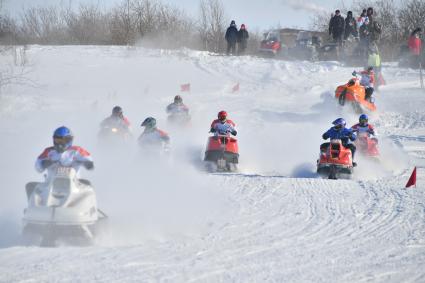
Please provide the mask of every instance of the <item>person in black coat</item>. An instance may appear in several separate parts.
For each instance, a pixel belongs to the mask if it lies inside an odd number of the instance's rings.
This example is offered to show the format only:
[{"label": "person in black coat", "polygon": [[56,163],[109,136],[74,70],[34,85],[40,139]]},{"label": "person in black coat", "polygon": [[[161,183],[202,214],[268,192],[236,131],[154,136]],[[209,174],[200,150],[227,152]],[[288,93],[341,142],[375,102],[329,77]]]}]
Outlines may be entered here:
[{"label": "person in black coat", "polygon": [[344,40],[348,40],[346,39],[351,35],[353,35],[356,39],[358,36],[357,27],[357,23],[355,19],[353,17],[352,11],[348,11],[347,16],[345,19],[345,29]]},{"label": "person in black coat", "polygon": [[345,22],[344,18],[340,15],[340,10],[336,10],[334,15],[331,19],[329,25],[329,35],[332,35],[334,41],[339,43],[340,44],[341,44],[343,35],[344,35]]},{"label": "person in black coat", "polygon": [[248,31],[246,29],[245,24],[242,24],[239,31],[238,32],[238,54],[240,55],[244,53],[247,47],[247,41],[249,37]]},{"label": "person in black coat", "polygon": [[227,51],[226,53],[228,56],[231,50],[232,55],[235,55],[236,48],[236,44],[238,37],[238,31],[234,20],[232,20],[230,25],[227,29],[225,36],[225,38],[227,42]]}]

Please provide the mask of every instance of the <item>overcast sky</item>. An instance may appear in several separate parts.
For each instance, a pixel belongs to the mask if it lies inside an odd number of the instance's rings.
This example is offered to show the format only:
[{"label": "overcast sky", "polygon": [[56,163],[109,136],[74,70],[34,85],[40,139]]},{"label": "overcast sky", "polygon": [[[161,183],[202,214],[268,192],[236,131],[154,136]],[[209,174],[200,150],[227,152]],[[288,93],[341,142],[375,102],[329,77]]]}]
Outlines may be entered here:
[{"label": "overcast sky", "polygon": [[[256,28],[261,30],[280,25],[282,27],[293,27],[308,28],[309,26],[311,17],[318,11],[327,11],[330,13],[336,9],[345,6],[350,7],[353,1],[351,0],[285,0],[222,0],[228,18],[235,20],[238,26],[244,22],[250,30]],[[56,5],[67,4],[70,0],[3,0],[6,8],[11,14],[17,14],[24,7],[43,5]],[[194,17],[198,16],[199,0],[158,0],[164,3],[168,3],[185,10],[190,15]],[[106,8],[118,3],[122,2],[122,0],[71,0],[74,6],[76,6],[80,3],[93,3]]]}]

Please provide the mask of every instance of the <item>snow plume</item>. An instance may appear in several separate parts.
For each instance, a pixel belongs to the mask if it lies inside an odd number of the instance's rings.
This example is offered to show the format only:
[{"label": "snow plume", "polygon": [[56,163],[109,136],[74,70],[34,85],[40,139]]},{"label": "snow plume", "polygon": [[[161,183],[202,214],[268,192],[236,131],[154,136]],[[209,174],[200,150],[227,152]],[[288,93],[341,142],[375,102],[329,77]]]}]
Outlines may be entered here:
[{"label": "snow plume", "polygon": [[317,13],[328,12],[328,10],[317,4],[312,3],[310,2],[306,2],[295,0],[284,0],[283,3],[284,5],[288,6],[293,9],[299,11],[303,11],[311,13]]}]

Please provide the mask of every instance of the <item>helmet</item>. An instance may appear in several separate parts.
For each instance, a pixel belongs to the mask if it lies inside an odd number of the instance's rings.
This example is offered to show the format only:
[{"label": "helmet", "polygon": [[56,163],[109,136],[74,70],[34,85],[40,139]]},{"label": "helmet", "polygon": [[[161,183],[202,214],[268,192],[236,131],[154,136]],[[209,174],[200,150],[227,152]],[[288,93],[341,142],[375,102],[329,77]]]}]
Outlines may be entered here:
[{"label": "helmet", "polygon": [[176,95],[174,98],[174,103],[182,103],[183,101],[182,97],[180,95]]},{"label": "helmet", "polygon": [[70,129],[64,126],[63,126],[56,129],[53,134],[53,140],[54,148],[59,152],[63,152],[67,149],[72,146],[73,139],[73,135]]},{"label": "helmet", "polygon": [[341,118],[339,118],[332,122],[332,125],[333,123],[335,129],[338,130],[345,128],[346,124],[346,123],[345,119]]},{"label": "helmet", "polygon": [[235,20],[232,20],[230,25],[235,25]]},{"label": "helmet", "polygon": [[369,72],[373,71],[373,67],[371,66],[370,65],[367,69],[368,73]]},{"label": "helmet", "polygon": [[245,24],[242,24],[240,28],[243,29],[245,29],[246,28]]},{"label": "helmet", "polygon": [[149,117],[147,118],[143,121],[141,125],[142,127],[146,127],[147,129],[151,129],[156,127],[156,119],[152,117]]},{"label": "helmet", "polygon": [[365,114],[361,114],[359,117],[359,123],[362,125],[367,125],[368,121],[368,116]]},{"label": "helmet", "polygon": [[112,114],[113,116],[117,116],[121,117],[123,115],[123,111],[121,107],[120,106],[116,106],[115,107],[114,106],[112,110]]},{"label": "helmet", "polygon": [[225,111],[220,111],[218,114],[218,119],[221,121],[225,121],[227,118],[227,112]]}]

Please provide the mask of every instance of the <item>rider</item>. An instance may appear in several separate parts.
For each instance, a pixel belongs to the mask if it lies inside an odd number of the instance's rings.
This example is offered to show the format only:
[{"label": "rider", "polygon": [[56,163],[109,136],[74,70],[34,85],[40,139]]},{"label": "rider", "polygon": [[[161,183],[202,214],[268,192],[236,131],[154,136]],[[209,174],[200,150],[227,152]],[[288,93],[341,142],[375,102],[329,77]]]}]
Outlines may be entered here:
[{"label": "rider", "polygon": [[130,131],[130,123],[128,119],[123,115],[123,111],[121,107],[120,106],[116,106],[114,107],[113,107],[111,116],[108,117],[104,119],[101,123],[101,127],[104,128],[114,127],[118,128],[123,131],[129,133]]},{"label": "rider", "polygon": [[220,111],[218,114],[218,119],[214,120],[211,125],[210,132],[220,135],[226,135],[230,133],[235,136],[237,135],[237,132],[235,128],[235,123],[231,120],[227,119],[227,112],[225,111]]},{"label": "rider", "polygon": [[91,157],[90,153],[81,147],[72,145],[73,141],[73,135],[70,129],[64,126],[63,126],[56,129],[53,134],[53,142],[54,146],[46,148],[41,155],[37,158],[35,166],[37,171],[41,173],[55,163],[59,163],[65,166],[73,167],[77,172],[82,164],[86,169],[90,170],[94,168],[94,164]]},{"label": "rider", "polygon": [[365,114],[361,114],[359,117],[359,123],[356,124],[351,127],[352,131],[358,135],[363,133],[367,133],[367,135],[377,142],[376,133],[373,125],[369,124],[368,121],[368,116]]},{"label": "rider", "polygon": [[174,98],[174,102],[168,105],[166,109],[166,112],[171,115],[176,114],[185,114],[187,115],[189,111],[189,109],[183,102],[183,100],[181,96],[180,95],[176,95]]},{"label": "rider", "polygon": [[[371,102],[372,102],[372,95],[374,91],[375,75],[373,71],[373,67],[369,66],[368,68],[360,72],[361,77],[360,81],[360,85],[364,86],[365,88],[365,99]],[[353,73],[354,77],[355,76],[359,73],[355,71]]]},{"label": "rider", "polygon": [[[352,158],[354,161],[355,150],[356,152],[356,146],[349,141],[353,141],[357,138],[356,137],[355,133],[350,129],[346,128],[346,122],[343,118],[339,118],[332,122],[334,126],[332,127],[322,135],[322,138],[326,140],[329,139],[340,139],[342,143],[343,146],[350,149],[352,153]],[[323,143],[320,147],[321,151],[325,151],[329,146],[330,144],[328,141],[327,143]],[[353,160],[353,166],[357,165]]]},{"label": "rider", "polygon": [[148,117],[142,122],[141,126],[145,128],[142,134],[139,136],[138,141],[141,146],[148,144],[152,145],[159,144],[163,143],[165,150],[169,148],[170,139],[169,135],[165,132],[161,130],[156,127],[156,119],[152,117]]}]

